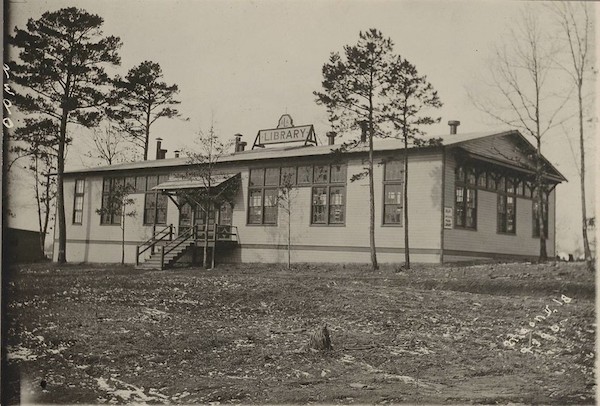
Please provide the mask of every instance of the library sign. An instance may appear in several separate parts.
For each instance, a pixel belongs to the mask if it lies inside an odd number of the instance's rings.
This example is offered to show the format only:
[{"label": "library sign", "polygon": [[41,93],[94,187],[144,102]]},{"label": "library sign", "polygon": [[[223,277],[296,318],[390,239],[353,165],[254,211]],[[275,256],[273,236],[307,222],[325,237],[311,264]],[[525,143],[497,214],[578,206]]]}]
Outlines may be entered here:
[{"label": "library sign", "polygon": [[283,143],[300,142],[307,144],[316,144],[316,137],[315,137],[313,125],[294,126],[293,121],[290,115],[284,113],[279,120],[277,128],[271,129],[260,130],[257,135],[253,147],[257,146],[262,147],[266,145]]}]

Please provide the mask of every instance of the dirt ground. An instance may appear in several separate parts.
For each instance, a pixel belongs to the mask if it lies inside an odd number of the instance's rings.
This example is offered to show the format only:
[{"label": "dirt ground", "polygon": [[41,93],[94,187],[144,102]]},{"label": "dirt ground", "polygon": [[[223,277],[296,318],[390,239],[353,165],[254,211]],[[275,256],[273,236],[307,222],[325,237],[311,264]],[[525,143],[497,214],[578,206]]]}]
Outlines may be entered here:
[{"label": "dirt ground", "polygon": [[[290,271],[279,265],[220,265],[216,270],[190,269],[151,271],[111,265],[69,265],[41,264],[21,266],[4,275],[5,291],[8,362],[3,369],[5,384],[2,396],[11,403],[179,403],[183,404],[282,403],[378,403],[595,404],[595,289],[593,276],[587,273],[582,264],[550,263],[546,264],[495,264],[460,266],[416,266],[408,272],[390,265],[375,273],[366,266],[301,265]],[[306,349],[310,332],[325,325],[329,328],[334,350],[326,353]]]}]

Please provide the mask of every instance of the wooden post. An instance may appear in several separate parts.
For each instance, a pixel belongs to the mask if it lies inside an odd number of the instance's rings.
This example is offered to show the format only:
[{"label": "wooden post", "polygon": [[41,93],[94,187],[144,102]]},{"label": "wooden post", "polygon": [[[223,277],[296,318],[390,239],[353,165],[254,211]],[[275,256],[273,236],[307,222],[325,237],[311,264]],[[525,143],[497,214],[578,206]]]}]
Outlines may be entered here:
[{"label": "wooden post", "polygon": [[169,226],[169,241],[172,241],[173,233],[173,226],[171,223]]},{"label": "wooden post", "polygon": [[136,245],[136,266],[139,265],[139,245]]},{"label": "wooden post", "polygon": [[164,246],[162,246],[161,249],[161,268],[159,269],[163,270],[164,268]]}]

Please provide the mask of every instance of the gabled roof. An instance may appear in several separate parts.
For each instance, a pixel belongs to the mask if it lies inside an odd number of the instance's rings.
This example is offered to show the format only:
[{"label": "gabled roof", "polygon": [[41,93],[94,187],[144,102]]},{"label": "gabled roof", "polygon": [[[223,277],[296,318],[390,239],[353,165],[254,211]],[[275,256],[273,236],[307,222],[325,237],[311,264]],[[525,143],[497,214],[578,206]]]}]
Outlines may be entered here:
[{"label": "gabled roof", "polygon": [[[291,145],[267,148],[260,148],[229,154],[222,157],[218,162],[229,163],[278,159],[306,157],[328,155],[341,146],[337,145]],[[77,174],[100,173],[118,171],[126,171],[140,169],[153,169],[183,167],[190,165],[189,158],[184,157],[142,161],[66,171],[66,174]],[[471,141],[494,137],[513,136],[533,150],[536,149],[517,130],[496,131],[498,130],[458,134],[444,134],[436,137],[442,139],[442,146],[466,148]],[[388,151],[404,149],[403,140],[398,138],[375,138],[374,143],[374,151]],[[364,153],[368,151],[368,144],[360,144],[347,153]],[[562,180],[567,180],[549,162],[545,160],[549,168]]]}]

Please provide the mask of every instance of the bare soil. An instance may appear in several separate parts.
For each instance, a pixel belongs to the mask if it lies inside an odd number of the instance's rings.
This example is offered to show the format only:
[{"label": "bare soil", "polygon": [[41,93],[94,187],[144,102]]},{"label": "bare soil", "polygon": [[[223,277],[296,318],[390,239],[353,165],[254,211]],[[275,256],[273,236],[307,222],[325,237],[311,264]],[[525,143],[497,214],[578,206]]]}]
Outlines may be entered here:
[{"label": "bare soil", "polygon": [[[361,265],[302,265],[290,270],[278,265],[221,265],[215,270],[188,268],[160,271],[137,270],[113,265],[72,265],[38,264],[15,267],[4,275],[8,360],[4,367],[3,399],[9,403],[193,403],[279,403],[378,403],[595,404],[595,281],[582,264],[561,263],[535,264],[514,263],[458,266],[416,266],[407,271],[389,265],[376,273]],[[308,349],[309,335],[327,325],[334,350],[322,352]]]}]

